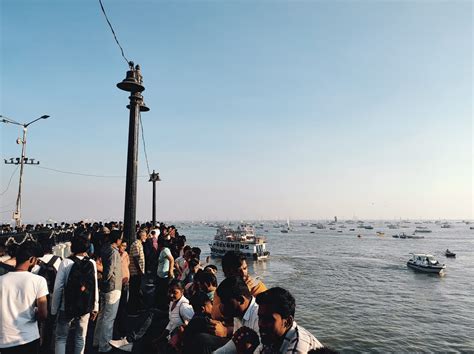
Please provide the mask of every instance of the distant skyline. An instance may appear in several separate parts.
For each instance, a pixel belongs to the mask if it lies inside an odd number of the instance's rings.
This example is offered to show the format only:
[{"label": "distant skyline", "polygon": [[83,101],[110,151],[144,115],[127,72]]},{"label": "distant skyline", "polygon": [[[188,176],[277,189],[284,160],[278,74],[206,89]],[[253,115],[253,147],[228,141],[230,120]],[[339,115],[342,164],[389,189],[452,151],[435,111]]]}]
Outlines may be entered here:
[{"label": "distant skyline", "polygon": [[[219,1],[158,1],[102,0],[127,58],[141,65],[146,89],[142,94],[150,111],[142,114],[149,168],[160,173],[162,181],[157,184],[157,216],[159,220],[279,220],[353,219],[474,219],[473,112],[473,5],[471,1]],[[114,86],[125,77],[127,66],[101,12],[98,1],[1,0],[0,114],[23,123],[47,113],[51,118],[37,122],[28,129],[27,156],[41,161],[40,166],[25,166],[22,217],[25,222],[123,218],[128,128],[128,95]],[[21,146],[14,143],[22,133],[18,126],[1,123],[0,222],[10,222],[18,188],[18,170],[2,161],[20,155]],[[151,186],[140,136],[137,219],[151,220]],[[114,177],[89,177],[68,172],[83,174]]]}]

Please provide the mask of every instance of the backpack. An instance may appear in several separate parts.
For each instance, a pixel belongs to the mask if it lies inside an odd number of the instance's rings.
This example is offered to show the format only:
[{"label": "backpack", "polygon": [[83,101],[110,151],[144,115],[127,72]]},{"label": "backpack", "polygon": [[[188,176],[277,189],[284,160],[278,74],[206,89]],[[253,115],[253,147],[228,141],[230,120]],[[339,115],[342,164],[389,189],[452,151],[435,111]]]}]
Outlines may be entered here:
[{"label": "backpack", "polygon": [[91,312],[94,307],[96,286],[94,266],[88,257],[85,257],[81,260],[74,256],[68,258],[74,261],[74,263],[70,271],[65,289],[65,311],[67,315],[74,318],[79,317]]},{"label": "backpack", "polygon": [[12,266],[4,263],[0,262],[0,276],[1,276],[10,272],[16,269]]},{"label": "backpack", "polygon": [[61,257],[57,256],[52,256],[52,257],[49,262],[46,263],[40,260],[38,264],[40,268],[38,272],[38,274],[46,279],[48,288],[49,294],[52,294],[54,289],[54,285],[56,277],[57,271],[55,267],[54,268],[54,263]]}]

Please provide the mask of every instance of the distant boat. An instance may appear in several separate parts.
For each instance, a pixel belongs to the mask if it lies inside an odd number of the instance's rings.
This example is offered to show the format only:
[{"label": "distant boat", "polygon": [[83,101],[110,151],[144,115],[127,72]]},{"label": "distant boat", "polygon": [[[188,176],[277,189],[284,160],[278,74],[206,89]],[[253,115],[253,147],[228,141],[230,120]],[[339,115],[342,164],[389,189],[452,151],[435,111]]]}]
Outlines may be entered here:
[{"label": "distant boat", "polygon": [[282,233],[288,233],[290,230],[290,222],[288,217],[287,222],[286,228],[283,228],[279,231]]},{"label": "distant boat", "polygon": [[445,252],[445,256],[449,258],[455,258],[456,256],[456,254],[452,252],[448,249]]},{"label": "distant boat", "polygon": [[384,232],[378,231],[376,232],[377,236],[384,236],[385,235]]},{"label": "distant boat", "polygon": [[451,228],[452,226],[450,224],[446,223],[444,224],[443,225],[442,223],[441,228]]}]

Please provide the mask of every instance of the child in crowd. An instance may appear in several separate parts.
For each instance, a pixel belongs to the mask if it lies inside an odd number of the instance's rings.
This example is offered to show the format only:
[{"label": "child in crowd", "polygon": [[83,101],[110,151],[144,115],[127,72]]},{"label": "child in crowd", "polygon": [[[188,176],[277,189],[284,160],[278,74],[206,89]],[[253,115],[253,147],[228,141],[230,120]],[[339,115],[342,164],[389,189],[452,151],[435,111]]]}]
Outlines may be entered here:
[{"label": "child in crowd", "polygon": [[199,291],[192,296],[190,300],[192,306],[195,314],[184,330],[182,350],[183,354],[193,354],[193,340],[196,335],[200,333],[207,333],[207,328],[210,323],[212,308],[212,302],[208,295],[204,291]]}]

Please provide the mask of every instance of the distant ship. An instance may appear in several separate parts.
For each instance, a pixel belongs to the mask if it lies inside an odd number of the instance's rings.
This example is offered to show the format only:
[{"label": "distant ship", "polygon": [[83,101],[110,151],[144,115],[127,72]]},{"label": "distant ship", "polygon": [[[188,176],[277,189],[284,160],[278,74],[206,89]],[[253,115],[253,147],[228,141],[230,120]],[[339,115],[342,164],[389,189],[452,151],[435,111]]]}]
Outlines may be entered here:
[{"label": "distant ship", "polygon": [[210,246],[212,256],[219,257],[224,256],[226,252],[231,251],[242,254],[246,257],[256,260],[262,260],[267,259],[270,254],[270,252],[266,250],[266,241],[264,237],[256,236],[253,226],[247,225],[241,225],[235,230],[223,227],[218,228],[213,242]]}]

